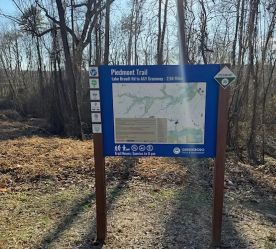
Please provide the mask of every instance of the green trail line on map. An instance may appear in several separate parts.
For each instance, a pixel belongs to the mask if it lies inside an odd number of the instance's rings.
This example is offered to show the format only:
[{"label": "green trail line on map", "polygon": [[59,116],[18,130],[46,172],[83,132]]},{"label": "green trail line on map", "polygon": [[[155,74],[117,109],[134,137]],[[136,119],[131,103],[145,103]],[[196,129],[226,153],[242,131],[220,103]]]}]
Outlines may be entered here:
[{"label": "green trail line on map", "polygon": [[180,95],[176,96],[171,95],[166,92],[166,85],[163,86],[160,90],[163,96],[158,97],[148,96],[139,97],[131,93],[126,93],[118,95],[119,98],[126,97],[130,98],[132,101],[131,105],[126,110],[125,114],[129,113],[132,109],[134,107],[137,105],[144,104],[144,113],[141,115],[143,116],[147,114],[154,103],[156,101],[169,101],[166,106],[165,109],[166,109],[171,106],[182,102],[186,97],[188,101],[189,101],[195,97],[198,92],[197,86],[194,84],[192,84],[180,90]]}]

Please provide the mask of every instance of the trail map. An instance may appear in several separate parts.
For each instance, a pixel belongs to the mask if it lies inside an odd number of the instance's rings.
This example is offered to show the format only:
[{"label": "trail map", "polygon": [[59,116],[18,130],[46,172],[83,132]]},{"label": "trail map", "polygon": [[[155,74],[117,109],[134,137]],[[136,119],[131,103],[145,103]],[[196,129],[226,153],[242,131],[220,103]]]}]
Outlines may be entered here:
[{"label": "trail map", "polygon": [[115,139],[116,143],[147,143],[188,144],[204,144],[205,111],[206,93],[206,82],[184,82],[182,83],[114,83],[112,84],[113,92],[113,102]]}]

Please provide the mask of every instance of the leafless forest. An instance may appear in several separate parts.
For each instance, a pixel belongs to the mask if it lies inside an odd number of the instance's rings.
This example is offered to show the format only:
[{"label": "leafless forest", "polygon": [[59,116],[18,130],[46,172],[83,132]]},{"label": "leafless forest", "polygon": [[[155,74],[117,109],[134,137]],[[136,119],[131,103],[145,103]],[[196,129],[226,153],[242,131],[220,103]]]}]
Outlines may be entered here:
[{"label": "leafless forest", "polygon": [[27,116],[46,118],[55,133],[82,138],[86,134],[90,132],[90,119],[87,72],[89,64],[168,64],[229,63],[237,76],[236,82],[232,85],[229,112],[229,124],[228,141],[229,149],[235,151],[240,160],[249,160],[255,163],[264,163],[264,153],[275,154],[276,96],[276,40],[275,35],[276,13],[276,5],[274,0],[182,0],[175,1],[161,0],[12,0],[17,12],[13,15],[0,11],[1,16],[7,21],[1,26],[0,37],[0,100],[1,108],[14,108],[23,116]]}]

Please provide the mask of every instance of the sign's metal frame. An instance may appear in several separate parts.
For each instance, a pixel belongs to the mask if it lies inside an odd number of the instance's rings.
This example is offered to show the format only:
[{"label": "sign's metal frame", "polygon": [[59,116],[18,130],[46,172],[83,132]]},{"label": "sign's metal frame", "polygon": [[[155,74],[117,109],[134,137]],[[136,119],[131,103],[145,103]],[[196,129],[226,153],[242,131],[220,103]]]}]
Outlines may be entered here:
[{"label": "sign's metal frame", "polygon": [[[228,116],[228,107],[230,87],[225,88],[220,85],[219,88],[218,114],[217,119],[216,157],[215,158],[214,174],[213,197],[213,208],[212,231],[212,246],[216,247],[221,245],[222,218],[223,210],[224,186],[224,178],[225,158]],[[107,216],[106,193],[105,159],[104,152],[102,126],[102,119],[94,121],[92,118],[92,127],[98,127],[98,129],[93,131],[94,148],[95,170],[96,205],[96,216],[97,240],[102,243],[105,241],[107,233]],[[98,68],[92,65],[89,71],[89,79],[99,79]],[[101,110],[93,110],[92,113],[97,113],[101,116]],[[91,102],[98,101],[91,97]],[[90,85],[90,90],[95,91]],[[226,65],[221,65],[221,70],[224,66]]]}]

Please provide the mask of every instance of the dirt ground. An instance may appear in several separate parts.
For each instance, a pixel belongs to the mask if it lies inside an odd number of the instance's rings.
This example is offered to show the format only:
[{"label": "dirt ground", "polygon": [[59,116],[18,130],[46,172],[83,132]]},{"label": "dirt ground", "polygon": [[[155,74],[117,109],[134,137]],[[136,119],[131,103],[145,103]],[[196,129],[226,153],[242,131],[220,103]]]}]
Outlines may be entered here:
[{"label": "dirt ground", "polygon": [[[95,237],[95,207],[94,166],[91,140],[81,141],[50,136],[42,126],[40,121],[35,119],[26,121],[2,114],[0,120],[0,249],[42,248],[61,249],[87,249],[92,248],[115,249],[156,249],[204,249],[210,246],[212,210],[212,181],[213,159],[140,158],[106,158],[108,217],[108,233],[105,245],[93,244]],[[276,160],[268,156],[266,165],[254,166],[238,162],[232,154],[228,152],[226,168],[225,195],[223,225],[223,248],[232,249],[276,249]]]}]

